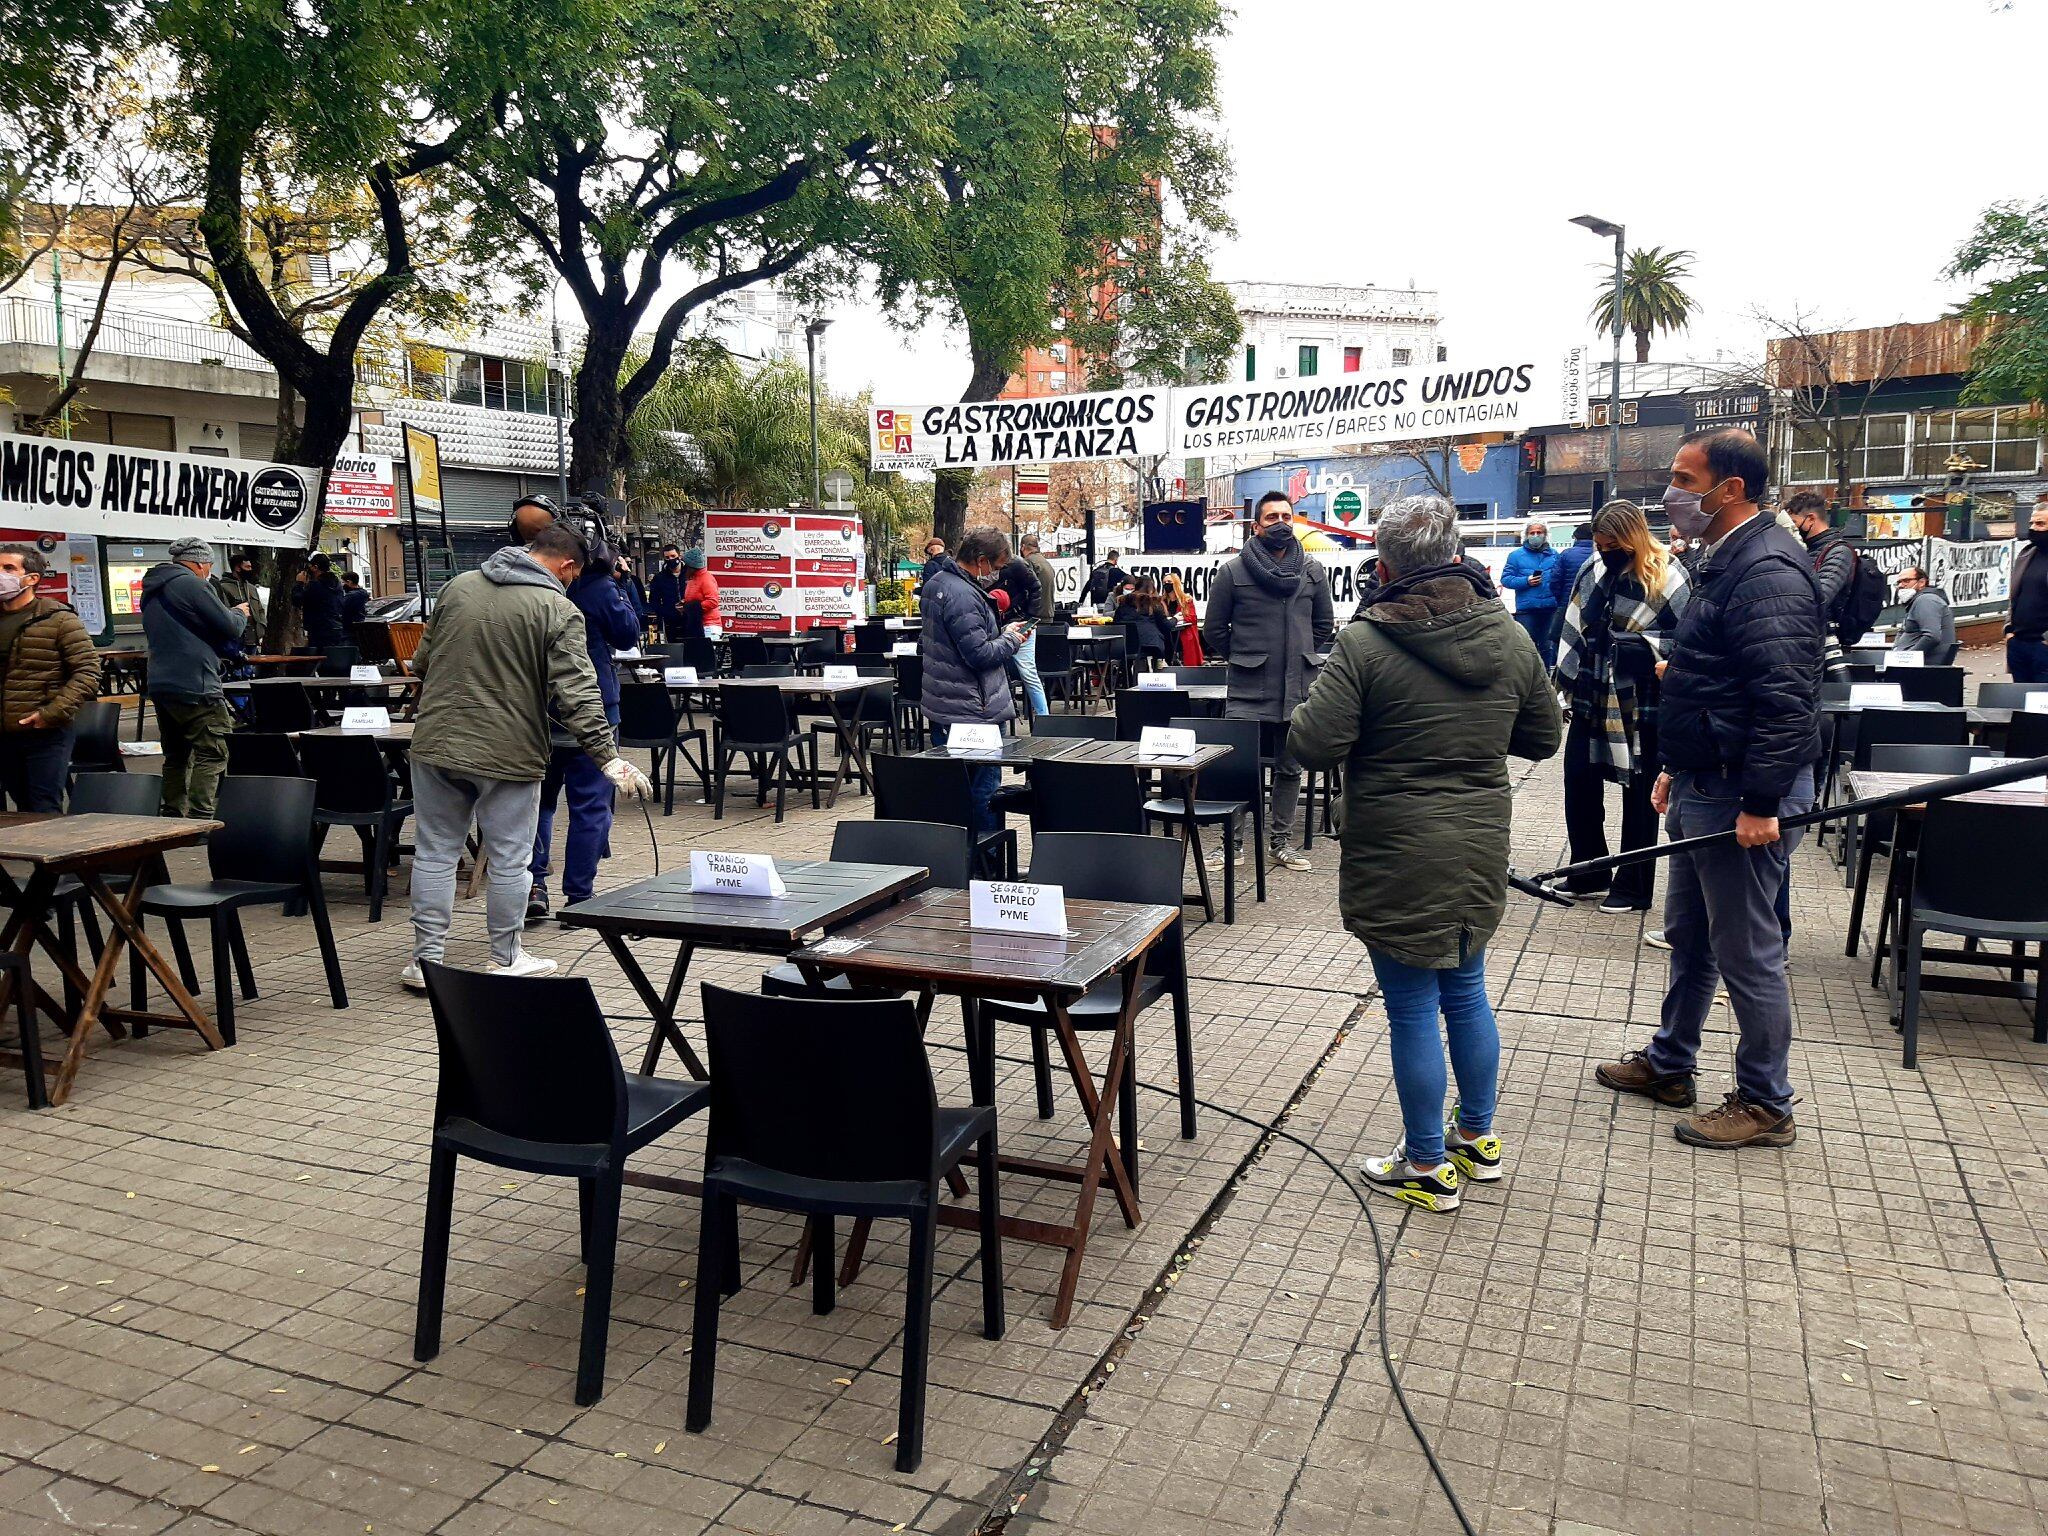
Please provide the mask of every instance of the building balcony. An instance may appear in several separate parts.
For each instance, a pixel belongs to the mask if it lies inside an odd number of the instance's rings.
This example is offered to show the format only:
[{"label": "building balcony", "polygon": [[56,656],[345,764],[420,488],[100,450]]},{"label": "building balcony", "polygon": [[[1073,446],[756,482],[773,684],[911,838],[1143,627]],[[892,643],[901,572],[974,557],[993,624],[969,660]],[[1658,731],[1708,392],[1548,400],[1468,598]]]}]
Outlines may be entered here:
[{"label": "building balcony", "polygon": [[[144,385],[207,394],[275,397],[275,374],[270,364],[232,333],[212,324],[177,317],[108,309],[83,372],[90,382]],[[54,301],[16,294],[0,298],[0,375],[26,375],[54,380],[58,374],[59,313]],[[89,308],[69,305],[61,318],[67,371],[93,318]]]}]

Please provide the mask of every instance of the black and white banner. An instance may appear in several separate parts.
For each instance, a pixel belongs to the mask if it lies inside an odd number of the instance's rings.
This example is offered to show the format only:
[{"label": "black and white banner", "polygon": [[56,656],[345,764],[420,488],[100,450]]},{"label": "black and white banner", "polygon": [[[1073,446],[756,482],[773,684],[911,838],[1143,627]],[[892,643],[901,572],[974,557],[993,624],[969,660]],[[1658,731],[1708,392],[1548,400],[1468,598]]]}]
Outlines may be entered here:
[{"label": "black and white banner", "polygon": [[872,470],[975,468],[1027,464],[1073,463],[1161,454],[1166,451],[1167,390],[1152,388],[966,403],[870,408]]},{"label": "black and white banner", "polygon": [[61,528],[69,534],[164,542],[190,536],[225,543],[304,548],[309,544],[318,502],[320,472],[304,467],[193,454],[115,447],[108,444],[0,433],[0,509],[6,520],[30,527]]}]

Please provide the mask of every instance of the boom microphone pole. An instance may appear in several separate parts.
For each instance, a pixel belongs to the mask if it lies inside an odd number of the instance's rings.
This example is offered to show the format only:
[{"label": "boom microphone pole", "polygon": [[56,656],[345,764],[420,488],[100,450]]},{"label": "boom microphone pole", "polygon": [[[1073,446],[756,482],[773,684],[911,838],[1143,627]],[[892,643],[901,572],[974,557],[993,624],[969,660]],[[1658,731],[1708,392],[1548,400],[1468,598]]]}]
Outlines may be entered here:
[{"label": "boom microphone pole", "polygon": [[[1928,803],[2048,774],[2048,757],[2011,761],[1993,767],[1937,779],[1902,790],[1778,819],[1781,832],[1832,821]],[[1548,883],[1570,877],[1607,871],[1626,865],[1697,849],[1735,837],[1733,830],[1682,839],[1565,866],[1528,878],[1510,872],[1509,883],[1518,891],[1570,905],[1569,900],[1549,887]]]}]

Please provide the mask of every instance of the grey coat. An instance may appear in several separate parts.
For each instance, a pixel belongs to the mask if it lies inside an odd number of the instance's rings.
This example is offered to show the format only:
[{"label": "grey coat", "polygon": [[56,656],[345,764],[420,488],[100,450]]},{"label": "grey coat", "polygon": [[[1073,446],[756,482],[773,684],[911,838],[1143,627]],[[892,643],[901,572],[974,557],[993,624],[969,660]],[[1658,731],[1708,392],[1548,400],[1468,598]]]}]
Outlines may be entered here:
[{"label": "grey coat", "polygon": [[1316,675],[1310,654],[1328,649],[1336,634],[1328,580],[1323,568],[1296,544],[1277,558],[1254,538],[1237,558],[1221,566],[1213,580],[1201,631],[1205,655],[1228,662],[1226,718],[1285,721],[1306,697]]}]

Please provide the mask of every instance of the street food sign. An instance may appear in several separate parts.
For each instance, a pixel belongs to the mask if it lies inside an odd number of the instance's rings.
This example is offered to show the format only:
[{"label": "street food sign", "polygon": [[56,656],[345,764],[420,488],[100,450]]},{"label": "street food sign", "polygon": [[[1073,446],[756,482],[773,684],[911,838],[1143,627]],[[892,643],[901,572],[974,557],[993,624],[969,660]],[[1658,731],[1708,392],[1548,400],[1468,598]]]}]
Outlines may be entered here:
[{"label": "street food sign", "polygon": [[319,499],[320,471],[309,467],[204,455],[128,448],[90,442],[0,432],[0,507],[10,522],[33,528],[61,528],[70,534],[165,542],[188,536],[233,544],[305,548],[310,542]]}]

